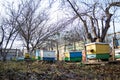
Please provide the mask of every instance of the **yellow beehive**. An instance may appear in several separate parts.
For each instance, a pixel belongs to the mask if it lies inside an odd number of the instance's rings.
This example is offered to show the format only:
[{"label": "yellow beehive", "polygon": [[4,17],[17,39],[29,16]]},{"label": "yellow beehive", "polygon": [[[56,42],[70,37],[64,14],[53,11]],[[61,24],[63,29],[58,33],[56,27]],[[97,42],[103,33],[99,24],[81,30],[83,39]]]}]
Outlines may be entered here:
[{"label": "yellow beehive", "polygon": [[30,58],[30,57],[29,53],[25,53],[25,58]]},{"label": "yellow beehive", "polygon": [[86,44],[86,48],[87,54],[102,54],[109,53],[110,52],[110,48],[109,44],[104,43],[100,43],[96,42],[98,43],[92,43]]},{"label": "yellow beehive", "polygon": [[70,56],[69,52],[66,52],[64,53],[65,57],[70,57]]}]

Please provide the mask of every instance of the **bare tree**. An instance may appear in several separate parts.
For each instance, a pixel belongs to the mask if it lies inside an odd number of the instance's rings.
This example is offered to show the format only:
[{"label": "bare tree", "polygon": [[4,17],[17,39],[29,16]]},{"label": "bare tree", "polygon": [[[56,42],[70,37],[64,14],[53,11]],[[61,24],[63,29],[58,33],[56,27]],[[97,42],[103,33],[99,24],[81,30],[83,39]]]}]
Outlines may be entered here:
[{"label": "bare tree", "polygon": [[15,24],[13,25],[17,26],[15,28],[20,30],[19,33],[19,35],[23,41],[24,44],[27,49],[28,53],[32,53],[33,50],[37,47],[41,47],[41,44],[45,42],[49,37],[55,34],[61,30],[65,27],[65,25],[69,24],[69,22],[73,21],[76,17],[76,16],[66,21],[63,19],[55,23],[50,23],[49,16],[49,14],[50,6],[46,7],[48,8],[41,8],[40,4],[41,6],[42,4],[42,0],[36,0],[38,1],[30,0],[21,0],[21,1],[18,6],[17,8],[13,8],[14,5],[13,5],[9,7],[7,7],[7,8],[9,12],[9,16],[11,16],[15,21],[14,20]]},{"label": "bare tree", "polygon": [[[114,2],[116,1],[112,1],[108,3],[104,4],[99,2],[100,1],[92,0],[91,3],[83,1],[78,1],[74,0],[76,1],[70,0],[66,0],[70,6],[73,10],[74,14],[77,15],[80,20],[80,22],[84,23],[83,24],[84,29],[85,28],[87,38],[91,41],[93,42],[97,40],[95,39],[99,39],[100,42],[103,42],[107,33],[107,32],[110,27],[110,22],[112,18],[112,16],[116,13],[111,13],[115,11],[116,10],[111,8],[116,7],[120,7],[120,2],[118,1]],[[83,7],[84,9],[84,10],[82,9]],[[111,9],[112,11],[112,12],[110,11]]]},{"label": "bare tree", "polygon": [[40,41],[44,41],[46,38],[50,36],[49,34],[53,31],[50,31],[52,25],[46,27],[46,23],[48,22],[48,14],[46,13],[47,9],[45,10],[40,9],[41,0],[33,1],[35,0],[21,0],[21,1],[18,6],[17,8],[13,8],[12,6],[9,8],[7,9],[11,12],[9,14],[15,19],[16,23],[15,26],[16,24],[16,29],[20,29],[20,30],[19,34],[24,43],[24,44],[27,49],[28,53],[31,53],[34,49],[35,48],[36,48],[39,43],[40,45]]},{"label": "bare tree", "polygon": [[16,39],[16,38],[18,34],[19,30],[15,29],[15,28],[14,24],[13,26],[14,22],[10,22],[9,18],[5,18],[4,16],[2,23],[1,21],[1,27],[0,25],[1,29],[1,35],[2,33],[1,37],[0,48],[1,56],[3,61],[6,61],[7,53],[8,55],[9,50],[5,50],[7,49],[11,49],[15,39]]},{"label": "bare tree", "polygon": [[[86,40],[85,36],[84,29],[80,30],[82,29],[78,26],[74,27],[73,26],[70,30],[65,33],[64,38],[65,42],[67,41],[69,43],[64,43],[67,45],[65,46],[69,45],[73,45],[73,50],[76,50],[76,43],[82,41],[84,42]],[[85,39],[85,40],[84,41],[84,39]]]}]

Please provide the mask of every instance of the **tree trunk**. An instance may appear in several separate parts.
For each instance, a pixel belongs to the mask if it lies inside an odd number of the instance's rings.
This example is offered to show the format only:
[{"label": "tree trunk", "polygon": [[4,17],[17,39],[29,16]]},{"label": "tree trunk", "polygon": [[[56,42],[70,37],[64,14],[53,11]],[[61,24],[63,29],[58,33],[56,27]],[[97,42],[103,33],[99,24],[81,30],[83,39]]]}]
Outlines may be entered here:
[{"label": "tree trunk", "polygon": [[28,52],[30,52],[29,45],[29,41],[27,41],[27,53],[31,54]]},{"label": "tree trunk", "polygon": [[57,48],[57,59],[59,62],[59,52],[58,41],[57,42],[56,46]]},{"label": "tree trunk", "polygon": [[76,50],[76,44],[74,40],[73,44],[75,52]]},{"label": "tree trunk", "polygon": [[4,63],[6,61],[6,57],[4,56],[2,60],[3,60]]},{"label": "tree trunk", "polygon": [[2,60],[2,61],[6,61],[7,59],[6,58],[6,54],[8,54],[4,51],[5,52],[1,52],[3,53]]}]

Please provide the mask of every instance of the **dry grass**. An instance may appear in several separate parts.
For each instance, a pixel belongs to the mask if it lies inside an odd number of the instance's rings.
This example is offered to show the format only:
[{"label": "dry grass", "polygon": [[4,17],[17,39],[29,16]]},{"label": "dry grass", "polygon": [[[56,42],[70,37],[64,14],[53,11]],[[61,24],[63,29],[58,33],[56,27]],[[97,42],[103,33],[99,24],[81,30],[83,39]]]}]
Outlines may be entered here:
[{"label": "dry grass", "polygon": [[114,64],[98,65],[84,65],[80,63],[73,63],[59,62],[53,63],[39,62],[35,61],[37,62],[26,62],[22,61],[24,62],[0,62],[0,80],[120,80],[120,66],[119,62],[118,64]]}]

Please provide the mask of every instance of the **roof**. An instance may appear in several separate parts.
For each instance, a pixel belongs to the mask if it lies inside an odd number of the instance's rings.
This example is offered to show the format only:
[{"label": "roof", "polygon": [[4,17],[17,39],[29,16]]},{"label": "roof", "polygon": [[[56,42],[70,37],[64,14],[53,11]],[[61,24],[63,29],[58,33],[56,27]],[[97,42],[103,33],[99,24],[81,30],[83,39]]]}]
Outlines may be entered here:
[{"label": "roof", "polygon": [[110,45],[108,43],[98,42],[95,42],[91,43],[86,44],[86,46],[89,45],[95,44],[99,44]]}]

